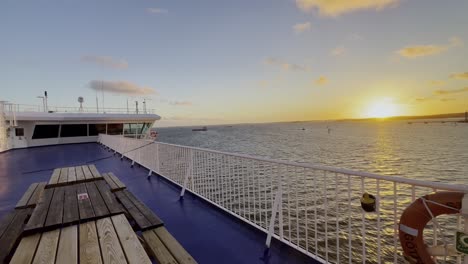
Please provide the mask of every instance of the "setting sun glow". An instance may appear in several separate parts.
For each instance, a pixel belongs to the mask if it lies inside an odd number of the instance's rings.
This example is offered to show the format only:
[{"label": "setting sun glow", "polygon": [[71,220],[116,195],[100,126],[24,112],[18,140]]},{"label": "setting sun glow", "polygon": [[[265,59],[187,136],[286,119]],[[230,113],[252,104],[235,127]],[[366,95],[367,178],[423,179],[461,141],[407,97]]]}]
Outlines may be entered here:
[{"label": "setting sun glow", "polygon": [[366,117],[373,118],[384,118],[397,115],[397,106],[393,103],[391,98],[385,98],[378,101],[375,101],[371,103],[368,107],[366,111]]}]

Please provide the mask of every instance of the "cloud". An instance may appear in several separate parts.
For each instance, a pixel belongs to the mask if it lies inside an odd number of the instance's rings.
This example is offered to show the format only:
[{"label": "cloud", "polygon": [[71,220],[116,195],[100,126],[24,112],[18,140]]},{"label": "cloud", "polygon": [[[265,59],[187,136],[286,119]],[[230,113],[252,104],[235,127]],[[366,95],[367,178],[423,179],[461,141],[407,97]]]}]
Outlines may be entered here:
[{"label": "cloud", "polygon": [[307,66],[296,64],[290,63],[280,59],[268,57],[264,62],[269,65],[279,66],[283,69],[285,70],[300,71],[307,71],[311,69]]},{"label": "cloud", "polygon": [[455,73],[450,75],[450,78],[455,79],[464,80],[468,80],[468,72],[465,72],[461,73]]},{"label": "cloud", "polygon": [[169,11],[167,9],[155,8],[147,8],[146,11],[151,14],[167,14]]},{"label": "cloud", "polygon": [[439,54],[446,51],[451,48],[460,46],[462,45],[462,41],[457,37],[453,37],[449,39],[449,43],[446,45],[413,45],[407,46],[395,52],[399,55],[403,57],[411,59]]},{"label": "cloud", "polygon": [[451,101],[455,101],[457,99],[453,98],[444,98],[440,99],[440,101],[445,102]]},{"label": "cloud", "polygon": [[440,86],[445,85],[445,82],[443,81],[437,80],[433,80],[429,82],[432,86]]},{"label": "cloud", "polygon": [[96,91],[101,91],[118,94],[135,95],[144,95],[157,94],[155,90],[150,87],[141,87],[135,84],[131,83],[127,81],[111,81],[97,80],[93,80],[89,82],[89,88]]},{"label": "cloud", "polygon": [[331,55],[336,56],[340,56],[345,54],[346,50],[344,47],[340,46],[341,47],[338,47],[334,49],[331,51]]},{"label": "cloud", "polygon": [[192,104],[192,102],[188,101],[169,101],[169,104],[177,106],[191,106]]},{"label": "cloud", "polygon": [[441,95],[452,94],[463,93],[468,92],[468,87],[463,87],[465,88],[450,90],[438,90],[434,91],[434,94]]},{"label": "cloud", "polygon": [[298,34],[299,34],[306,31],[310,30],[311,26],[311,23],[309,22],[305,22],[307,23],[300,23],[296,24],[292,27],[295,33]]},{"label": "cloud", "polygon": [[128,62],[124,60],[119,60],[109,56],[100,56],[90,55],[86,55],[81,57],[81,61],[89,63],[92,63],[101,66],[109,68],[118,69],[127,69],[128,67]]},{"label": "cloud", "polygon": [[335,17],[345,13],[349,13],[355,11],[369,9],[380,10],[390,6],[394,6],[398,4],[399,0],[296,0],[296,6],[301,10],[305,12],[309,12],[315,9],[318,10],[320,15],[327,16]]},{"label": "cloud", "polygon": [[420,102],[424,102],[429,100],[429,98],[416,98],[415,101]]},{"label": "cloud", "polygon": [[320,76],[316,81],[315,79],[315,84],[320,85],[324,85],[328,83],[328,79],[324,76]]}]

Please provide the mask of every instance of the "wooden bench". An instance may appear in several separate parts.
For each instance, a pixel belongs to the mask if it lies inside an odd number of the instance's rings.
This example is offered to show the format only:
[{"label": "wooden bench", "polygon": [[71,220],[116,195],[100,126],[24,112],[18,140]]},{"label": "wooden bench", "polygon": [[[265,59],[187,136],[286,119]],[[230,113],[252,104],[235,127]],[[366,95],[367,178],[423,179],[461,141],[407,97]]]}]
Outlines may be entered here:
[{"label": "wooden bench", "polygon": [[157,227],[164,225],[163,224],[162,220],[151,211],[145,204],[135,197],[132,193],[127,190],[123,190],[114,193],[117,198],[121,203],[127,212],[130,217],[135,220],[136,223],[139,230],[145,230]]},{"label": "wooden bench", "polygon": [[20,243],[10,262],[14,264],[19,263],[23,264],[34,263],[68,263],[72,264],[83,263],[93,264],[98,263],[137,263],[150,264],[151,261],[126,218],[122,213],[111,217],[104,218],[94,221],[90,221],[82,224],[65,227],[28,236],[23,238]]},{"label": "wooden bench", "polygon": [[10,212],[1,220],[0,225],[0,263],[3,263],[7,262],[10,252],[17,244],[21,235],[26,222],[31,213],[32,209],[30,208],[26,208],[24,209],[16,209]]},{"label": "wooden bench", "polygon": [[110,187],[112,192],[114,192],[122,190],[126,188],[126,186],[111,172],[107,173],[105,173],[102,175],[104,179]]},{"label": "wooden bench", "polygon": [[102,175],[98,171],[94,164],[87,165],[72,167],[58,168],[54,170],[48,183],[45,188],[50,188],[59,186],[63,186],[78,183],[91,181],[98,180],[102,179]]},{"label": "wooden bench", "polygon": [[122,207],[110,190],[109,186],[103,181],[94,181],[92,182],[80,183],[76,184],[45,189],[24,230],[29,233],[40,231],[44,228],[50,229],[56,226],[74,224],[78,222],[82,222],[117,214],[124,212]]},{"label": "wooden bench", "polygon": [[142,234],[148,248],[154,258],[160,263],[188,264],[192,264],[197,263],[194,259],[178,242],[166,229],[166,228],[162,226],[160,227],[154,228],[143,232]]},{"label": "wooden bench", "polygon": [[30,207],[35,207],[46,185],[46,182],[42,182],[38,183],[35,183],[31,184],[20,200],[18,202],[15,207],[15,209],[18,209]]}]

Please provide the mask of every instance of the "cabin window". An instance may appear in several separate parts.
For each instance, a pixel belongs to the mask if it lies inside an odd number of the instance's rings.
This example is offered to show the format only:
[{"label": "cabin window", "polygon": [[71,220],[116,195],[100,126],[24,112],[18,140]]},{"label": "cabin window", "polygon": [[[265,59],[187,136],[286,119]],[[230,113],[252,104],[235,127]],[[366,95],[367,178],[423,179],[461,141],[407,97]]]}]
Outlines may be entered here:
[{"label": "cabin window", "polygon": [[67,125],[62,125],[61,128],[60,137],[86,137],[87,135],[87,125],[85,124],[65,124]]},{"label": "cabin window", "polygon": [[19,137],[22,136],[24,136],[24,128],[15,128],[15,135]]},{"label": "cabin window", "polygon": [[32,139],[38,139],[53,138],[57,138],[59,133],[59,125],[36,125],[33,134]]},{"label": "cabin window", "polygon": [[106,134],[106,124],[89,124],[89,136],[97,136],[99,134]]},{"label": "cabin window", "polygon": [[123,124],[107,124],[107,134],[110,135],[122,135],[123,131]]}]

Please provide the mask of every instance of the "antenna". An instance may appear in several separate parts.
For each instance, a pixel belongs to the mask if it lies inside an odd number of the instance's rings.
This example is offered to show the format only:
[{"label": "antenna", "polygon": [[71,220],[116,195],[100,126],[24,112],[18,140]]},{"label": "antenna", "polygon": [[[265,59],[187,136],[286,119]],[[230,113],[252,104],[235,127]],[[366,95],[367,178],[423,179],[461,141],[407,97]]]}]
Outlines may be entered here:
[{"label": "antenna", "polygon": [[151,100],[153,99],[146,97],[144,98],[143,99],[143,110],[146,115],[147,113],[147,106],[146,102],[147,104],[146,100],[150,101]]},{"label": "antenna", "polygon": [[79,111],[82,112],[83,110],[82,103],[84,102],[84,98],[80,96],[81,97],[77,97],[79,98],[77,99],[80,104],[80,106]]}]

